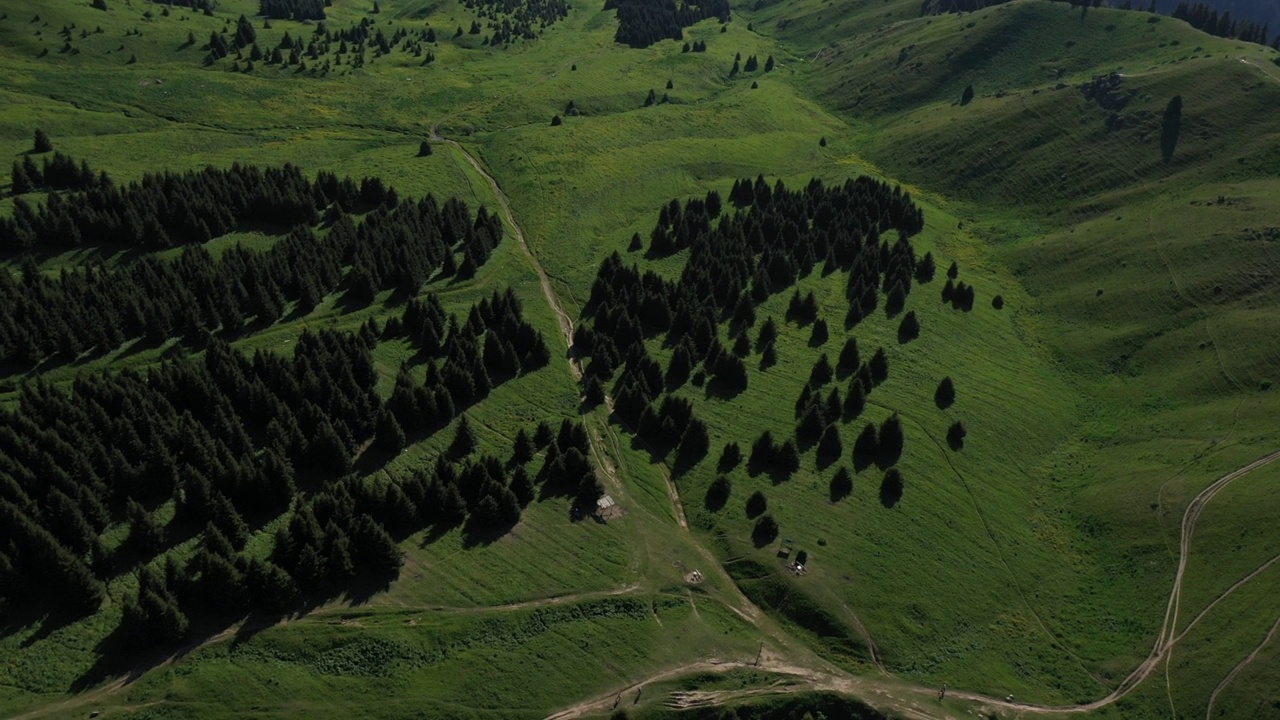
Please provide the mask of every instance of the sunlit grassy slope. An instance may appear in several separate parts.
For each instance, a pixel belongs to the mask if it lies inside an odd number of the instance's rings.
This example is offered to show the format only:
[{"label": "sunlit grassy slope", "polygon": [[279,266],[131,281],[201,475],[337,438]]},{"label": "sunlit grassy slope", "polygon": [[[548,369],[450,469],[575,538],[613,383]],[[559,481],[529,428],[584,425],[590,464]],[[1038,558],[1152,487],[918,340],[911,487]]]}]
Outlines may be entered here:
[{"label": "sunlit grassy slope", "polygon": [[[324,714],[538,717],[692,660],[751,659],[758,641],[795,653],[770,623],[758,629],[728,610],[737,595],[694,544],[709,546],[742,588],[802,641],[849,672],[876,673],[867,646],[902,680],[1061,704],[1104,696],[1148,654],[1166,604],[1184,506],[1211,479],[1277,448],[1275,261],[1277,131],[1269,119],[1280,100],[1280,72],[1264,49],[1210,37],[1166,18],[1027,0],[972,14],[921,18],[916,0],[745,3],[725,28],[708,21],[685,32],[709,51],[683,54],[677,42],[634,51],[613,44],[613,16],[587,0],[536,40],[497,50],[451,34],[474,17],[462,5],[402,0],[333,2],[329,27],[342,28],[368,15],[384,28],[434,26],[440,38],[430,67],[400,52],[323,78],[260,65],[251,75],[201,65],[203,39],[257,3],[223,0],[215,17],[121,0],[104,13],[72,0],[0,1],[0,153],[19,158],[39,125],[60,149],[127,180],[150,170],[255,161],[384,177],[405,194],[456,195],[494,207],[493,193],[457,150],[438,143],[433,157],[414,157],[432,128],[461,141],[497,178],[568,312],[580,313],[600,260],[651,228],[662,205],[761,174],[793,184],[869,172],[904,183],[926,207],[926,230],[916,242],[978,291],[970,314],[940,303],[941,278],[915,288],[907,303],[921,317],[921,339],[901,346],[882,311],[854,329],[865,356],[884,345],[892,368],[861,421],[842,428],[846,451],[863,423],[899,411],[906,425],[906,496],[895,509],[881,507],[875,468],[856,475],[853,495],[833,504],[827,482],[841,463],[819,470],[810,449],[797,476],[780,485],[735,469],[730,502],[716,513],[702,505],[721,443],[793,431],[792,406],[814,360],[843,344],[842,276],[806,278],[834,332],[823,348],[809,347],[809,330],[784,322],[776,368],[752,371],[749,391],[729,402],[684,389],[711,426],[713,455],[677,481],[693,534],[678,531],[660,468],[616,426],[601,436],[618,466],[625,517],[608,525],[568,522],[568,501],[537,502],[508,537],[468,549],[460,536],[410,537],[402,579],[354,609],[341,600],[305,617],[204,647],[120,690],[108,683],[59,707],[53,703],[113,675],[98,646],[119,609],[42,636],[38,623],[8,630],[0,643],[0,715],[42,706],[72,717],[91,707],[183,717]],[[1262,640],[1276,618],[1274,566],[1221,602],[1188,632],[1169,665],[1106,715],[1135,718],[1204,713],[1215,688]],[[505,454],[517,428],[576,415],[579,400],[532,266],[510,236],[472,284],[432,286],[456,312],[495,288],[513,285],[558,356],[551,367],[499,388],[473,415],[484,448]],[[1226,589],[1280,551],[1274,469],[1240,480],[1204,511],[1189,564],[1182,628]],[[1270,644],[1218,694],[1213,711],[1241,718],[1275,715],[1277,650]],[[812,558],[805,578],[786,576],[772,546],[754,548],[742,503],[759,488],[787,538]],[[347,313],[330,300],[310,316],[245,339],[243,347],[287,347],[303,326],[354,327],[383,306]],[[1108,131],[1108,112],[1080,93],[1081,82],[1120,71],[1131,125]],[[1159,157],[1160,114],[1175,93],[1185,99],[1183,130],[1171,164]],[[435,457],[448,434],[412,446],[386,470],[401,473]],[[536,608],[502,606],[564,596],[571,616],[535,622]],[[735,53],[776,58],[776,70],[729,77]],[[162,351],[122,352],[80,370],[156,363]],[[388,342],[377,351],[386,391],[408,349]],[[129,261],[99,248],[43,259],[50,270],[97,258]],[[257,33],[263,47],[314,28],[278,20]],[[958,402],[944,412],[933,405],[933,389],[944,374],[956,380]],[[942,438],[954,418],[970,428],[964,450],[950,451]],[[627,261],[678,274],[683,255],[652,263],[633,253]],[[702,566],[710,579],[693,592],[683,586],[682,569]],[[61,53],[60,27],[73,22],[77,54]],[[783,322],[786,294],[759,310]],[[78,369],[58,367],[48,377],[67,382]],[[643,108],[649,89],[670,102]]]}]

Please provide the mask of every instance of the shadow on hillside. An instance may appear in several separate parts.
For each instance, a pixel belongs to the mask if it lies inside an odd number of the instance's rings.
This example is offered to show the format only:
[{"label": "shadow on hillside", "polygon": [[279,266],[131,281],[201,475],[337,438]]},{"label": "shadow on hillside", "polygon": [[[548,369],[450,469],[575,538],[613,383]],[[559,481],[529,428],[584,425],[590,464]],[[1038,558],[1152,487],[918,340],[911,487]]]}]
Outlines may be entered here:
[{"label": "shadow on hillside", "polygon": [[5,622],[0,627],[0,638],[7,638],[20,632],[25,629],[35,626],[35,632],[20,642],[20,647],[25,649],[47,638],[55,632],[80,619],[84,615],[55,608],[51,610],[48,606],[38,603],[30,602],[10,609]]}]

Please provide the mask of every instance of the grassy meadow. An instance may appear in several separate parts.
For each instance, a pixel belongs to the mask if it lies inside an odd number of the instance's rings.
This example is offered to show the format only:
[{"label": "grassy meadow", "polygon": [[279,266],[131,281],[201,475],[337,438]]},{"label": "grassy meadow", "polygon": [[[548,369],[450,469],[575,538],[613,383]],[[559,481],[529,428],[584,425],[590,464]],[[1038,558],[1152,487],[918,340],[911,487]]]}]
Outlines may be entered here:
[{"label": "grassy meadow", "polygon": [[[570,14],[532,40],[496,47],[453,32],[477,17],[461,3],[402,0],[333,0],[325,26],[340,30],[369,17],[382,30],[434,28],[433,64],[398,49],[361,67],[231,69],[232,57],[202,65],[207,36],[247,14],[263,48],[315,31],[314,24],[277,20],[265,29],[253,0],[220,0],[214,16],[140,0],[109,0],[105,13],[80,0],[0,1],[0,153],[19,161],[40,126],[58,149],[126,181],[150,172],[256,162],[383,178],[404,196],[459,197],[496,211],[499,201],[463,149],[496,179],[563,309],[579,318],[601,260],[613,253],[670,277],[684,268],[685,252],[656,262],[626,250],[633,232],[647,238],[662,206],[760,175],[798,188],[814,175],[832,183],[863,173],[900,182],[924,208],[926,229],[912,243],[937,259],[937,278],[914,287],[905,306],[920,318],[921,337],[903,345],[882,308],[846,332],[843,273],[803,277],[797,288],[814,292],[832,337],[815,348],[808,327],[784,321],[790,288],[756,310],[779,323],[778,364],[764,371],[751,353],[749,389],[729,401],[690,385],[680,389],[710,426],[711,454],[672,482],[683,507],[668,498],[668,470],[599,409],[587,415],[603,480],[625,513],[610,523],[570,522],[567,498],[537,500],[506,537],[472,547],[460,532],[407,538],[400,580],[367,596],[331,598],[306,614],[210,629],[176,657],[116,658],[107,640],[135,578],[116,577],[100,614],[59,627],[51,618],[24,618],[0,631],[0,715],[30,717],[269,717],[320,716],[538,718],[704,660],[750,662],[759,651],[842,682],[837,686],[883,709],[971,715],[981,704],[929,699],[938,685],[1057,706],[1106,696],[1151,652],[1177,566],[1181,515],[1193,497],[1216,478],[1280,447],[1276,291],[1279,132],[1270,121],[1280,100],[1280,72],[1269,49],[1205,35],[1167,17],[1025,0],[969,14],[920,17],[916,0],[841,0],[735,4],[732,22],[705,21],[684,32],[708,51],[684,54],[678,41],[633,50],[613,43],[616,20],[594,0],[572,0]],[[1280,562],[1223,596],[1279,553],[1276,465],[1231,484],[1202,511],[1191,547],[1178,626],[1185,635],[1157,673],[1098,717],[1280,717],[1280,645],[1260,645],[1275,621]],[[891,369],[858,420],[841,426],[843,458],[824,468],[806,447],[800,471],[782,483],[735,468],[728,504],[714,511],[705,501],[722,445],[795,433],[794,401],[823,352],[833,361],[850,333],[866,358],[883,346]],[[472,281],[428,284],[452,313],[510,285],[552,348],[552,365],[504,384],[468,413],[482,449],[507,458],[516,431],[581,415],[566,347],[531,260],[510,232]],[[880,469],[857,471],[851,495],[834,502],[828,487],[862,427],[897,412],[905,425],[904,498],[890,509],[879,502]],[[303,328],[356,327],[399,311],[385,295],[356,310],[332,296],[307,315],[241,338],[236,347],[286,352]],[[0,403],[13,404],[20,383],[37,375],[67,386],[78,374],[145,367],[184,351],[182,347],[123,347],[101,358],[0,377]],[[633,709],[663,717],[664,698],[691,689],[782,689],[769,678],[718,672],[696,682],[663,676]],[[755,547],[744,503],[756,489],[810,568],[803,578],[786,574],[776,543]],[[453,435],[449,428],[411,446],[368,479],[376,483],[434,461]],[[50,274],[92,262],[131,263],[133,253],[91,245],[36,259]],[[1127,98],[1119,130],[1079,86],[1114,71]],[[1178,93],[1186,103],[1173,162],[1160,158],[1160,115]],[[413,348],[384,340],[374,353],[384,395]],[[950,262],[978,296],[970,313],[939,300]],[[278,231],[260,228],[211,242],[269,248]],[[729,75],[736,54],[775,58],[774,71]],[[956,404],[939,410],[932,395],[944,375],[956,382]],[[969,429],[962,451],[947,447],[946,427],[958,419]],[[258,529],[250,545],[267,553],[276,521]],[[436,142],[431,157],[416,157],[433,130],[463,145]],[[14,205],[0,179],[0,214]],[[701,569],[705,582],[687,585],[687,570]]]}]

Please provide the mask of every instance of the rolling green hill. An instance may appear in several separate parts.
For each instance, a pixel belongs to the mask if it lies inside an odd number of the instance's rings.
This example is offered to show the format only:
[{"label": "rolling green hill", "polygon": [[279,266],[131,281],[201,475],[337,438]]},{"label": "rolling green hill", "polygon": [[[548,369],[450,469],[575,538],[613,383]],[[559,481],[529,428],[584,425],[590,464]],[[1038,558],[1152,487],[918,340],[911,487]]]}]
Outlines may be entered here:
[{"label": "rolling green hill", "polygon": [[[622,510],[609,522],[574,521],[572,493],[542,492],[505,531],[481,541],[463,525],[419,525],[395,538],[405,557],[394,581],[304,596],[284,613],[199,613],[181,641],[127,650],[117,632],[126,598],[139,596],[139,570],[124,553],[105,571],[101,609],[75,618],[15,600],[0,631],[0,715],[21,717],[412,716],[445,717],[702,717],[730,706],[741,716],[1059,716],[1081,708],[1098,717],[1279,717],[1277,465],[1227,475],[1279,450],[1275,292],[1280,185],[1275,176],[1280,74],[1274,50],[1206,35],[1168,16],[1022,0],[971,13],[922,16],[916,0],[804,0],[734,4],[730,23],[707,19],[642,50],[615,43],[616,14],[593,0],[573,0],[565,17],[534,24],[533,38],[492,43],[494,3],[332,0],[324,32],[384,33],[386,46],[299,48],[299,63],[268,61],[285,37],[320,41],[318,23],[259,17],[251,0],[220,0],[210,13],[155,2],[0,1],[0,150],[20,164],[40,127],[57,149],[126,183],[151,172],[251,163],[382,179],[405,197],[459,198],[499,216],[506,234],[472,279],[432,275],[420,288],[465,322],[470,306],[510,287],[552,352],[549,366],[511,378],[466,412],[481,453],[510,458],[519,431],[583,421],[595,475]],[[903,188],[925,216],[910,245],[936,261],[936,277],[912,283],[903,308],[919,319],[919,338],[905,339],[880,287],[874,310],[847,324],[849,267],[817,257],[813,269],[754,302],[745,390],[727,394],[710,382],[660,383],[649,400],[682,399],[706,425],[710,449],[694,463],[679,462],[605,402],[582,398],[600,358],[566,336],[601,322],[597,277],[608,258],[674,285],[703,248],[647,253],[662,218],[713,191],[726,200],[722,218],[765,211],[728,202],[741,178],[802,191],[815,177],[831,188],[864,174]],[[851,336],[866,360],[883,347],[889,370],[856,420],[831,423],[843,451],[831,462],[803,440],[794,473],[718,463],[727,442],[748,453],[766,429],[779,443],[797,436],[797,402],[822,354],[833,364]],[[235,350],[290,354],[303,330],[354,332],[403,314],[406,299],[388,288],[357,304],[343,283],[313,307],[228,337]],[[204,350],[176,338],[1,370],[0,399],[12,414],[35,379],[71,393],[76,379],[150,369]],[[383,491],[446,458],[456,424],[416,436],[383,463],[368,445],[354,448],[354,483]],[[882,469],[851,456],[860,429],[898,415],[904,430],[901,500],[885,500]],[[148,254],[86,239],[76,248],[41,246],[33,270],[53,278],[95,263],[127,270]],[[402,365],[419,384],[432,373],[412,339],[387,335],[371,347],[378,401],[390,399]],[[304,503],[338,482],[316,471],[285,510],[254,523],[242,557],[268,557]],[[174,500],[160,497],[147,508],[170,541],[149,565],[192,557],[209,539],[183,529]],[[232,36],[243,13],[268,59],[208,58],[210,34]],[[211,240],[209,251],[277,247],[290,228],[261,225]],[[639,345],[665,374],[680,338],[653,329]],[[102,547],[129,547],[124,499],[114,494]],[[789,312],[793,292],[812,293],[828,339]],[[951,263],[976,299],[967,310],[940,297]],[[747,498],[759,491],[779,532],[762,542]],[[624,351],[603,389],[613,399],[638,360]],[[754,343],[767,318],[778,326],[775,364]],[[728,354],[740,329],[724,314],[711,327]],[[1183,108],[1171,154],[1166,110],[1177,95]],[[17,279],[33,267],[6,247],[5,267]],[[0,183],[0,215],[16,213],[12,188]],[[954,403],[934,399],[941,378],[954,379]],[[850,393],[845,372],[816,391]],[[853,470],[849,492],[832,490],[839,469]],[[946,442],[954,421],[968,429],[962,444]],[[897,230],[879,221],[876,233],[892,244]],[[554,461],[539,447],[529,472]],[[732,489],[718,501],[713,485],[721,475]],[[806,573],[786,570],[803,550]]]}]

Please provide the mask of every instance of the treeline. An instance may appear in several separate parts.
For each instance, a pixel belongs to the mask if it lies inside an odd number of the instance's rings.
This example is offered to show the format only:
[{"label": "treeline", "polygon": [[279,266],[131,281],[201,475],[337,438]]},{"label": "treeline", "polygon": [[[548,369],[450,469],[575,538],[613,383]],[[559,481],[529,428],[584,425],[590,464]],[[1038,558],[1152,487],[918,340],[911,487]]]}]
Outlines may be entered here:
[{"label": "treeline", "polygon": [[328,3],[327,0],[259,0],[259,15],[274,19],[290,19],[298,21],[325,19],[325,8]]},{"label": "treeline", "polygon": [[[1269,29],[1267,24],[1247,19],[1233,18],[1229,10],[1220,12],[1209,3],[1181,1],[1169,15],[1173,18],[1186,21],[1195,28],[1215,36],[1240,40],[1264,45],[1268,44]],[[1005,4],[1011,0],[922,0],[921,15],[972,12],[993,6]],[[1148,0],[1145,4],[1140,0],[1124,0],[1122,4],[1117,0],[1050,0],[1054,2],[1069,3],[1072,7],[1091,8],[1107,7],[1130,11],[1140,11],[1153,14],[1157,13],[1157,0]],[[1276,37],[1273,47],[1280,49],[1280,37]]]},{"label": "treeline", "polygon": [[206,15],[211,15],[217,8],[217,4],[215,0],[154,0],[159,4],[177,7],[184,7],[202,11]]},{"label": "treeline", "polygon": [[509,44],[519,39],[534,40],[540,32],[568,15],[569,3],[565,0],[464,0],[463,5],[477,13],[481,19],[486,21],[491,33],[485,39],[485,43],[491,45]]},{"label": "treeline", "polygon": [[21,195],[41,190],[85,191],[96,187],[110,184],[110,179],[106,174],[96,175],[85,160],[77,164],[75,160],[60,152],[55,152],[52,156],[44,158],[41,164],[37,166],[31,154],[24,155],[22,161],[14,160],[11,176],[11,189],[13,195]]},{"label": "treeline", "polygon": [[[753,340],[748,333],[757,320],[757,306],[821,266],[822,272],[847,271],[850,306],[844,324],[849,329],[877,307],[882,291],[891,315],[900,311],[914,278],[932,278],[932,257],[918,263],[908,238],[923,228],[923,214],[902,189],[864,177],[829,188],[816,178],[803,190],[790,190],[779,181],[772,186],[761,178],[736,181],[728,199],[741,210],[725,215],[719,193],[663,207],[649,240],[649,255],[659,258],[687,248],[690,255],[678,281],[625,264],[616,252],[601,264],[586,311],[590,324],[578,325],[573,340],[574,351],[591,360],[585,371],[588,398],[603,394],[603,384],[617,375],[612,391],[615,412],[660,456],[677,449],[677,467],[697,462],[708,450],[707,428],[687,401],[669,394],[690,381],[715,393],[734,396],[750,382],[745,359],[755,351],[763,369],[777,361],[777,326],[770,317]],[[756,453],[757,463],[788,475],[799,466],[794,441]],[[817,306],[811,292],[805,299],[794,294],[789,318],[818,327]],[[674,351],[665,369],[646,352],[645,339],[658,338]],[[732,344],[722,343],[719,326],[727,322]],[[854,345],[853,358],[841,356],[841,364],[861,365]],[[829,363],[825,375],[813,383],[816,388],[831,379]],[[892,244],[880,234],[897,230],[897,240]],[[873,363],[865,373],[887,374],[887,362],[882,372]],[[631,248],[641,250],[644,241],[636,234]],[[843,413],[838,399],[834,421]],[[827,324],[821,322],[824,343]]]},{"label": "treeline", "polygon": [[313,225],[319,221],[318,211],[334,204],[349,210],[367,210],[382,204],[396,205],[399,197],[375,178],[366,179],[363,185],[325,173],[311,182],[293,165],[265,169],[237,164],[228,169],[209,168],[181,173],[166,172],[146,175],[139,181],[118,187],[104,172],[89,184],[87,175],[80,178],[83,192],[66,195],[51,193],[46,203],[33,207],[22,198],[16,199],[12,216],[0,218],[0,251],[8,253],[24,252],[42,243],[67,248],[86,242],[117,244],[155,251],[186,242],[204,242],[227,233],[241,224],[252,223],[288,227],[299,224]]},{"label": "treeline", "polygon": [[714,17],[723,22],[728,22],[730,18],[729,0],[701,0],[697,3],[681,2],[679,6],[672,0],[607,0],[604,10],[616,10],[619,26],[614,40],[635,48],[643,48],[665,39],[683,40],[683,29],[703,20]]},{"label": "treeline", "polygon": [[[509,464],[490,458],[471,459],[477,443],[464,415],[447,455],[432,469],[383,486],[348,475],[359,456],[396,454],[409,442],[444,427],[498,383],[544,366],[551,359],[542,336],[522,318],[520,303],[508,289],[474,305],[465,324],[450,314],[437,349],[422,348],[428,366],[425,381],[415,382],[405,368],[388,403],[378,397],[372,351],[380,337],[407,333],[440,303],[433,295],[403,314],[381,334],[372,320],[355,333],[303,332],[291,358],[261,350],[247,358],[219,340],[210,344],[202,359],[168,362],[144,372],[97,373],[79,378],[68,394],[40,381],[23,387],[16,410],[0,414],[0,601],[52,603],[89,614],[103,601],[103,581],[152,559],[186,537],[202,533],[201,549],[184,565],[166,557],[164,572],[143,569],[138,593],[125,612],[124,624],[144,638],[167,642],[181,635],[192,612],[226,615],[253,609],[278,613],[302,593],[345,590],[358,576],[395,577],[401,555],[393,539],[438,522],[448,528],[466,519],[473,533],[499,532],[516,522],[540,481],[547,493],[571,482],[569,493],[595,499],[599,490],[588,462],[585,429],[568,423],[557,437],[545,424],[531,437],[521,430]],[[293,517],[277,535],[271,561],[247,560],[241,553],[252,530],[293,507]],[[523,468],[537,450],[555,444],[544,470],[532,478]],[[102,533],[122,523],[129,525],[127,541],[109,552]],[[173,499],[174,520],[161,525],[153,509]],[[299,500],[300,489],[330,479]]]},{"label": "treeline", "polygon": [[1267,45],[1269,29],[1266,24],[1260,25],[1250,20],[1238,20],[1232,17],[1230,10],[1219,14],[1218,10],[1205,3],[1190,3],[1182,0],[1170,15],[1174,18],[1186,21],[1193,27],[1219,37],[1239,39],[1243,41]]},{"label": "treeline", "polygon": [[[363,195],[368,200],[384,199],[359,222],[337,208],[331,210],[332,223],[323,238],[308,226],[298,226],[266,252],[234,246],[215,259],[203,246],[189,246],[171,262],[148,256],[112,271],[95,265],[49,277],[27,261],[21,279],[0,273],[0,303],[10,310],[0,317],[0,362],[31,366],[57,353],[73,359],[86,353],[105,353],[136,337],[158,345],[175,336],[198,348],[212,334],[237,335],[249,321],[261,326],[276,322],[289,312],[306,315],[330,293],[343,289],[347,302],[368,304],[378,291],[390,289],[410,298],[434,275],[468,277],[487,260],[503,235],[500,219],[481,207],[473,217],[464,202],[450,198],[441,208],[431,195],[417,202],[397,201],[394,208],[388,207],[389,190]],[[330,184],[357,205],[361,194],[352,183],[322,174],[317,186]],[[43,214],[63,218],[74,217],[51,195]],[[138,223],[153,230],[150,237],[164,239],[163,224],[152,216]],[[382,187],[380,182],[367,182],[365,190]]]},{"label": "treeline", "polygon": [[[402,26],[388,35],[366,17],[342,30],[331,30],[325,22],[319,22],[309,36],[293,36],[287,31],[275,45],[259,43],[257,32],[245,17],[241,15],[233,32],[229,26],[212,33],[204,47],[209,53],[205,60],[207,65],[234,54],[236,70],[252,71],[257,63],[324,72],[344,65],[354,68],[364,67],[370,56],[375,59],[398,51],[422,59],[421,66],[434,62],[435,55],[425,47],[438,42],[435,30],[429,26],[412,31]],[[189,43],[194,44],[194,36],[189,36]]]}]

